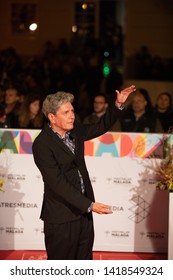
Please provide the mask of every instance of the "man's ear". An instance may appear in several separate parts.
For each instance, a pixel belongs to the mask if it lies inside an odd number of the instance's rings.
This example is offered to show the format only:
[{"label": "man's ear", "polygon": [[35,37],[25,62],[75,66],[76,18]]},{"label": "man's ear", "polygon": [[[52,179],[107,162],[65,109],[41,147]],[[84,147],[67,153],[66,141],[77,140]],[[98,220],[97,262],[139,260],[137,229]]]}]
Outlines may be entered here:
[{"label": "man's ear", "polygon": [[105,103],[106,110],[108,107],[108,103]]},{"label": "man's ear", "polygon": [[55,116],[51,113],[48,114],[48,118],[50,122],[50,123],[54,124],[55,122]]}]

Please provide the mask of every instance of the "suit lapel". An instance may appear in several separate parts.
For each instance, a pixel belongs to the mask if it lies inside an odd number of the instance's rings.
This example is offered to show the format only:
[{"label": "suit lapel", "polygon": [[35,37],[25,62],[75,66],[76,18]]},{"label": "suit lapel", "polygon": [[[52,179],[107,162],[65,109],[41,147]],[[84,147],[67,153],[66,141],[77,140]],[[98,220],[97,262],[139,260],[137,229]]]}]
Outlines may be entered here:
[{"label": "suit lapel", "polygon": [[76,135],[74,131],[73,130],[70,132],[70,136],[71,140],[73,140],[75,144],[75,147],[74,152],[76,155],[76,145],[77,147]]},{"label": "suit lapel", "polygon": [[52,138],[54,143],[55,143],[55,148],[58,145],[60,147],[67,153],[68,153],[70,156],[75,157],[75,156],[72,152],[63,142],[52,130],[48,125],[48,123],[44,128],[45,132]]}]

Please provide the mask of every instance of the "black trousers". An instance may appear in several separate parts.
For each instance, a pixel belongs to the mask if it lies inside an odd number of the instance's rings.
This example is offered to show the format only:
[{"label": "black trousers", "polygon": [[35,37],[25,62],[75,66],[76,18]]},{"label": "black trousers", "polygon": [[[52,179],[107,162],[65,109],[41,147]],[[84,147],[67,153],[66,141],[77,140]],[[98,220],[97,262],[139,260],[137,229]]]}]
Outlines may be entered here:
[{"label": "black trousers", "polygon": [[80,219],[73,221],[61,224],[55,224],[44,222],[45,243],[47,254],[47,259],[50,260],[92,260],[92,252],[94,237],[93,220],[91,214],[85,214]]}]

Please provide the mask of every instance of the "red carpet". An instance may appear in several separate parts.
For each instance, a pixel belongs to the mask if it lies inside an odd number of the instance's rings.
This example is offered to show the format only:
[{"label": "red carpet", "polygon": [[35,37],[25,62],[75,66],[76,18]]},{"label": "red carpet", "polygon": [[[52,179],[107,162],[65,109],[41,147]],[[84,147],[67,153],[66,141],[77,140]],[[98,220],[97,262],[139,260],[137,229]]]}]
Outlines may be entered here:
[{"label": "red carpet", "polygon": [[[167,254],[149,253],[138,253],[112,252],[94,252],[93,255],[94,260],[167,260]],[[46,252],[44,251],[0,251],[0,260],[46,260]]]}]

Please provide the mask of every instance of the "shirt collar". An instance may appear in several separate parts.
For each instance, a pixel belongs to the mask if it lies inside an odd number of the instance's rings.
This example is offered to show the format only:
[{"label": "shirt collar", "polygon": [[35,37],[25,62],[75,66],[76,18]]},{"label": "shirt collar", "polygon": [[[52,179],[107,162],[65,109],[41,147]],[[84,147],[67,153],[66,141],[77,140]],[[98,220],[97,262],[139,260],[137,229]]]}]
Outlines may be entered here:
[{"label": "shirt collar", "polygon": [[57,131],[55,131],[51,126],[49,122],[48,125],[51,129],[58,137],[64,141],[66,141],[67,138],[68,140],[70,133],[70,131],[66,132],[64,139]]}]

